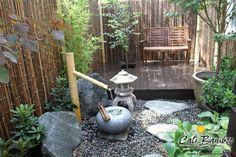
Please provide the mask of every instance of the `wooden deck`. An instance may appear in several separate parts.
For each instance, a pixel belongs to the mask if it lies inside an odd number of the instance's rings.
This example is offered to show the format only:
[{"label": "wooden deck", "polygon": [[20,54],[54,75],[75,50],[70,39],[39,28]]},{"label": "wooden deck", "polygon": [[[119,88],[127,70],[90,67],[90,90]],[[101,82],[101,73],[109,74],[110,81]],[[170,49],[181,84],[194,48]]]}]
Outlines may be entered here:
[{"label": "wooden deck", "polygon": [[[184,64],[184,61],[163,61],[161,62],[141,63],[141,62],[136,65],[136,68],[129,68],[127,71],[132,74],[138,77],[138,78],[132,85],[132,86],[135,90],[140,89],[144,90],[151,89],[192,89],[192,82],[193,66]],[[115,64],[108,64],[108,63],[96,68],[93,72],[97,72],[104,78],[108,80],[109,80],[121,70],[120,65],[119,63]],[[113,88],[116,86],[113,83],[109,81],[109,86]]]}]

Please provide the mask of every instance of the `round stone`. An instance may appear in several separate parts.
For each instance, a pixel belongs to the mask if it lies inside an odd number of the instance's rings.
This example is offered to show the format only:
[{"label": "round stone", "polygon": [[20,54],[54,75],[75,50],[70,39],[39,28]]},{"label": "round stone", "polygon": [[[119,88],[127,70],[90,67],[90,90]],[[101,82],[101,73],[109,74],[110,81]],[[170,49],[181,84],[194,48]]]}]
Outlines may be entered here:
[{"label": "round stone", "polygon": [[111,134],[118,134],[124,131],[130,126],[132,118],[131,114],[129,110],[123,107],[117,106],[112,106],[105,108],[105,109],[110,117],[110,120],[108,121],[104,121],[99,111],[96,117],[96,121],[98,126],[98,129],[104,132]]}]

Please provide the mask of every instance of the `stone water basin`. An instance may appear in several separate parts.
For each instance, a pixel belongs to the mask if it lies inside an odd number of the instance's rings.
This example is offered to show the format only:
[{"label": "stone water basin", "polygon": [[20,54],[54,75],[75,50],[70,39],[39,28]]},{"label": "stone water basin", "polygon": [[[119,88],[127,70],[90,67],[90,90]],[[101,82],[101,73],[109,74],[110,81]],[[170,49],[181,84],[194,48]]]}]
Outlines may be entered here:
[{"label": "stone water basin", "polygon": [[130,126],[132,119],[132,118],[131,114],[129,110],[123,107],[117,106],[109,106],[111,107],[106,107],[105,109],[110,117],[110,120],[108,121],[104,121],[99,111],[96,117],[96,121],[98,126],[98,129],[106,133],[111,134],[118,134],[124,131]]}]

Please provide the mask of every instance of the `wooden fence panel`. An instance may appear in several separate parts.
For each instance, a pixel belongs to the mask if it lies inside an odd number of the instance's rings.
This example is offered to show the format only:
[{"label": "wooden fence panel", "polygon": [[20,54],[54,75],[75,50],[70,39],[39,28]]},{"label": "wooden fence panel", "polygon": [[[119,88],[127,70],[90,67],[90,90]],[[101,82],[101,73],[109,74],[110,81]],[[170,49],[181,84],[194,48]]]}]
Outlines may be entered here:
[{"label": "wooden fence panel", "polygon": [[[190,13],[183,13],[180,17],[174,18],[169,18],[165,15],[169,11],[179,10],[173,3],[171,3],[167,0],[128,0],[126,1],[131,7],[131,12],[140,12],[141,16],[138,18],[139,24],[135,28],[136,32],[142,33],[139,35],[134,35],[130,36],[129,50],[128,54],[130,62],[135,62],[140,60],[141,52],[140,46],[140,42],[143,38],[144,32],[144,27],[159,27],[182,26],[186,26],[186,25],[190,26],[190,35],[195,34],[196,22],[196,17]],[[118,62],[124,60],[125,56],[120,48],[110,49],[108,42],[110,41],[109,37],[105,37],[105,58],[106,62]],[[160,53],[155,52],[149,54],[149,58],[154,59],[184,59],[183,53],[168,52],[166,56],[164,55],[165,58],[161,58],[164,56]],[[107,21],[106,17],[102,17],[103,27],[103,32],[111,32],[110,28],[106,25]],[[102,8],[102,13],[112,13],[113,11]],[[91,27],[100,27],[99,23],[99,17],[97,16],[97,23]],[[91,12],[98,15],[97,9],[91,9]],[[95,54],[96,58],[102,57],[100,52]],[[93,64],[99,64],[99,60],[95,60]],[[95,0],[93,5],[99,1]],[[98,32],[95,34],[99,34]]]},{"label": "wooden fence panel", "polygon": [[[39,41],[38,52],[32,53],[28,50],[23,47],[18,47],[18,64],[8,63],[6,67],[9,69],[11,81],[9,84],[4,85],[0,83],[0,137],[9,138],[10,134],[11,127],[10,120],[11,118],[10,109],[12,109],[20,104],[35,104],[36,115],[40,115],[43,111],[43,107],[44,101],[48,99],[48,95],[50,91],[51,87],[55,86],[55,80],[58,74],[62,67],[62,61],[60,53],[60,48],[55,46],[49,45],[44,44],[43,41]],[[49,30],[48,26],[43,22],[49,22],[50,18],[56,10],[57,5],[56,0],[16,0],[5,0],[0,2],[0,17],[4,20],[8,20],[10,15],[15,14],[23,18],[30,18],[31,20],[38,21],[37,25],[33,22],[29,23],[30,27],[30,34],[36,38],[42,38],[41,30]],[[7,33],[10,30],[6,30]]]}]

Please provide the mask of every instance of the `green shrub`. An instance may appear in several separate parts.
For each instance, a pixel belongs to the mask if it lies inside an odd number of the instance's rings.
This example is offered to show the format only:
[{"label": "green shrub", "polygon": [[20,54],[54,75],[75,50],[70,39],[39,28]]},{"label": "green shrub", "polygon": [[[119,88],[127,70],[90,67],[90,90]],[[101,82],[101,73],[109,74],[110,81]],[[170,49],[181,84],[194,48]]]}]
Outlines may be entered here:
[{"label": "green shrub", "polygon": [[[228,117],[218,116],[220,115],[216,112],[213,113],[209,112],[204,112],[200,114],[197,116],[201,119],[197,122],[197,125],[193,125],[188,122],[182,122],[178,120],[178,130],[173,133],[170,134],[172,141],[164,144],[165,149],[170,157],[210,157],[213,153],[215,157],[221,157],[223,152],[223,151],[227,151],[230,150],[230,146],[227,144],[223,144],[221,143],[213,145],[209,144],[203,144],[201,138],[202,140],[203,136],[207,136],[210,138],[225,138],[226,136],[229,119]],[[197,127],[199,126],[203,126],[205,130],[201,133],[197,132]],[[187,141],[191,143],[182,142],[183,138],[185,142],[186,141]],[[201,153],[207,155],[200,155]],[[231,144],[232,141],[228,142]],[[187,137],[185,138],[182,137]]]},{"label": "green shrub", "polygon": [[218,79],[214,77],[211,78],[207,80],[203,87],[204,94],[203,99],[205,103],[209,105],[214,109],[220,112],[222,112],[227,111],[230,107],[235,106],[236,106],[236,97],[233,93],[233,78],[235,74],[236,76],[236,72],[233,68],[233,60],[231,57],[227,56],[223,58],[222,61],[220,69],[219,77]]},{"label": "green shrub", "polygon": [[38,118],[34,115],[34,111],[33,105],[25,105],[21,104],[18,108],[17,106],[14,110],[11,110],[12,114],[12,117],[11,122],[14,126],[13,137],[6,141],[1,138],[0,139],[0,156],[3,157],[25,157],[29,150],[30,149],[40,144],[45,136],[45,129],[41,124],[40,126]]},{"label": "green shrub", "polygon": [[73,111],[76,107],[77,106],[73,104],[68,94],[69,91],[68,90],[69,84],[67,78],[59,77],[56,80],[56,85],[52,90],[50,94],[52,98],[52,99],[47,102],[46,101],[45,108],[48,111]]},{"label": "green shrub", "polygon": [[94,37],[93,37],[88,33],[90,27],[89,23],[91,15],[90,11],[89,10],[89,4],[88,0],[62,0],[61,3],[62,4],[61,11],[61,15],[65,23],[69,25],[65,30],[65,46],[66,52],[72,52],[74,53],[76,70],[81,72],[84,73],[88,73],[90,68],[90,64],[91,64],[93,58],[93,54],[99,47],[100,38]]},{"label": "green shrub", "polygon": [[113,12],[105,13],[101,14],[108,19],[106,24],[109,28],[110,32],[105,32],[104,35],[108,36],[110,41],[109,42],[110,48],[114,48],[119,47],[125,52],[125,58],[127,63],[129,61],[128,60],[129,40],[132,34],[133,35],[137,35],[141,33],[135,33],[135,27],[138,23],[138,17],[142,14],[138,13],[135,13],[131,12],[131,7],[126,2],[122,2],[117,0],[111,0],[113,1],[108,1],[108,3],[103,7],[109,10],[113,10]]},{"label": "green shrub", "polygon": [[41,124],[40,126],[38,117],[34,116],[34,105],[25,105],[21,104],[20,106],[15,108],[15,110],[11,110],[12,114],[13,113],[11,121],[11,123],[13,123],[15,130],[13,133],[14,134],[14,138],[19,139],[21,139],[25,141],[29,141],[27,146],[29,147],[27,148],[32,148],[40,144],[45,136],[45,129]]}]

